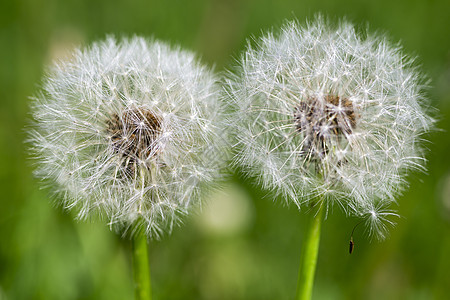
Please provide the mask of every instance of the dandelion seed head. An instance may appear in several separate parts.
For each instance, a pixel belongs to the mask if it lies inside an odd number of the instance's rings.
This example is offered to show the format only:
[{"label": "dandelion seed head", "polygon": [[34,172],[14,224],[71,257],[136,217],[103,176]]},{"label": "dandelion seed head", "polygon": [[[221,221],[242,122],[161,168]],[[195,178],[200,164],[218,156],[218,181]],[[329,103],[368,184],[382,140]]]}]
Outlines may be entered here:
[{"label": "dandelion seed head", "polygon": [[222,128],[222,107],[219,100],[220,90],[213,72],[199,63],[192,53],[152,40],[137,37],[118,41],[112,37],[75,52],[71,60],[61,62],[52,67],[44,81],[42,92],[32,100],[34,125],[30,132],[30,139],[37,161],[36,176],[57,185],[56,190],[63,206],[77,212],[78,218],[84,219],[99,215],[108,221],[111,226],[121,232],[145,231],[149,236],[157,238],[164,232],[170,231],[199,199],[199,185],[212,181],[219,176],[221,166],[224,134],[218,130]]},{"label": "dandelion seed head", "polygon": [[288,202],[294,203],[300,208],[319,198],[324,199],[326,205],[339,205],[348,214],[369,218],[373,235],[384,236],[383,224],[387,219],[375,207],[381,202],[383,207],[389,206],[406,186],[405,175],[409,170],[424,170],[424,160],[422,147],[423,135],[432,128],[434,120],[429,116],[428,102],[424,95],[424,82],[412,59],[407,58],[398,46],[392,46],[385,37],[368,34],[363,38],[349,22],[343,22],[335,26],[329,24],[321,16],[303,27],[296,22],[288,22],[278,34],[270,33],[258,40],[255,47],[250,46],[242,57],[237,73],[228,78],[227,89],[235,108],[238,145],[234,162],[242,167],[247,174],[258,179],[265,188],[284,195]]}]

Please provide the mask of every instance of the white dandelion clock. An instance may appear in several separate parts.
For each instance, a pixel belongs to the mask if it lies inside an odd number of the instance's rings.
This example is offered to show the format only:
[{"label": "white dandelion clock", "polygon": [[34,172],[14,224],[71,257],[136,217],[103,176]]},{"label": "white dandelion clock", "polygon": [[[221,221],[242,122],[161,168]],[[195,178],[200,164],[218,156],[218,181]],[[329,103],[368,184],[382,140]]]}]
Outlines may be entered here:
[{"label": "white dandelion clock", "polygon": [[144,231],[148,236],[157,237],[164,231],[170,231],[181,215],[186,214],[193,203],[197,202],[200,184],[211,181],[219,174],[220,162],[220,140],[218,135],[222,110],[219,102],[217,80],[209,69],[199,64],[192,53],[173,48],[163,43],[137,37],[117,43],[112,37],[83,50],[78,50],[70,61],[62,62],[52,68],[45,80],[42,93],[34,99],[32,111],[35,122],[31,140],[38,162],[36,174],[41,178],[57,183],[57,191],[61,193],[64,207],[75,210],[81,220],[94,215],[100,215],[108,219],[111,225],[122,232],[137,230]]},{"label": "white dandelion clock", "polygon": [[332,29],[321,19],[315,21],[302,28],[296,22],[287,23],[277,37],[271,33],[260,39],[256,49],[249,47],[242,59],[239,74],[230,80],[229,92],[236,105],[236,117],[239,121],[237,129],[240,149],[236,156],[236,162],[244,166],[247,173],[258,178],[264,187],[280,192],[301,208],[321,198],[327,206],[337,203],[348,213],[358,216],[371,216],[367,223],[372,224],[371,231],[381,238],[385,233],[384,226],[376,222],[385,220],[385,212],[382,208],[388,206],[405,186],[405,173],[412,168],[422,170],[424,160],[420,146],[422,135],[429,130],[433,122],[427,113],[421,77],[412,66],[412,60],[406,59],[398,47],[393,47],[383,38],[374,36],[360,37],[351,24],[344,22]]},{"label": "white dandelion clock", "polygon": [[[397,215],[388,208],[405,186],[405,173],[412,169],[423,170],[424,160],[420,146],[423,134],[429,130],[434,120],[427,115],[421,76],[412,65],[412,60],[405,58],[399,47],[392,47],[384,38],[373,36],[361,37],[351,24],[344,22],[335,27],[330,27],[320,18],[302,28],[295,21],[285,25],[278,36],[270,33],[258,41],[256,48],[249,47],[242,57],[239,72],[229,78],[228,91],[235,105],[236,131],[239,149],[236,154],[235,164],[242,166],[249,176],[256,177],[264,187],[283,195],[300,208],[318,207],[307,228],[300,266],[296,299],[311,299],[312,289],[319,245],[322,212],[337,203],[346,213],[363,218],[371,234],[384,239],[391,215]],[[354,249],[354,241],[350,238],[350,254]]]}]

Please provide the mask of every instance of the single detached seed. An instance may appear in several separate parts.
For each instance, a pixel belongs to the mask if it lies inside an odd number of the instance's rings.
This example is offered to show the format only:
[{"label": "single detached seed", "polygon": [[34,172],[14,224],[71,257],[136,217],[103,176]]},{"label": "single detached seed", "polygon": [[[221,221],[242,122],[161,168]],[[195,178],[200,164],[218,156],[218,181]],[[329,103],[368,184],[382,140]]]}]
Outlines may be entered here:
[{"label": "single detached seed", "polygon": [[355,225],[352,231],[349,244],[349,254],[352,254],[354,250],[355,244],[353,240],[353,235],[355,231],[355,229],[365,220],[363,220],[361,221]]}]

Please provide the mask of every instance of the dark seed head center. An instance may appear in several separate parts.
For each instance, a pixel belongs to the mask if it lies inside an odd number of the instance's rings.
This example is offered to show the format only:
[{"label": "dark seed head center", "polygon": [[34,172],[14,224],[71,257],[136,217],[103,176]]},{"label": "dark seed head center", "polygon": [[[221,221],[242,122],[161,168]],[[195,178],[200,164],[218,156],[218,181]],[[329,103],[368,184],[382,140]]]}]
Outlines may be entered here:
[{"label": "dark seed head center", "polygon": [[296,131],[304,135],[305,141],[303,150],[316,156],[321,157],[328,152],[327,145],[327,141],[339,139],[343,136],[346,138],[352,133],[356,126],[357,119],[352,101],[348,99],[333,95],[326,95],[321,99],[314,97],[309,97],[305,100],[301,102],[295,107],[294,114],[294,120]]},{"label": "dark seed head center", "polygon": [[114,151],[131,161],[144,160],[156,155],[158,149],[156,141],[161,131],[161,121],[153,112],[143,107],[126,110],[120,114],[113,114],[107,122],[107,132],[109,133],[111,145]]}]

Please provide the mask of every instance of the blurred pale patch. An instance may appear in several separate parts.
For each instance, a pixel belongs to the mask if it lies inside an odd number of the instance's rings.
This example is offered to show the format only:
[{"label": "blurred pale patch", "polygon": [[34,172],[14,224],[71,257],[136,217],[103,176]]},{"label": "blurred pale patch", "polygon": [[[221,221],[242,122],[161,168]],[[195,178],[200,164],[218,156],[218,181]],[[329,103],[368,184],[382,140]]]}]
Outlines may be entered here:
[{"label": "blurred pale patch", "polygon": [[440,196],[442,203],[443,208],[444,208],[443,212],[447,218],[450,218],[450,173],[447,173],[442,179],[441,177],[441,181],[439,185],[440,192]]},{"label": "blurred pale patch", "polygon": [[51,36],[50,43],[46,59],[46,65],[50,65],[52,61],[57,61],[66,60],[71,58],[73,54],[73,50],[81,46],[85,40],[83,33],[78,29],[74,27],[61,27],[63,28],[56,29]]},{"label": "blurred pale patch", "polygon": [[235,235],[245,231],[251,226],[254,214],[254,209],[250,197],[244,189],[235,184],[228,184],[222,188],[222,189],[211,195],[209,199],[207,200],[203,210],[197,218],[198,227],[207,234],[216,235]]}]

